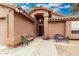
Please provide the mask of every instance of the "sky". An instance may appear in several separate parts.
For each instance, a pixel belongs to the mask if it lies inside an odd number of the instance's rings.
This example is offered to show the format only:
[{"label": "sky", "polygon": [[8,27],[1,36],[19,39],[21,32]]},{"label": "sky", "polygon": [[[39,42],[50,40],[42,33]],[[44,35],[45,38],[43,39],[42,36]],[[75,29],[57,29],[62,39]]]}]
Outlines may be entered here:
[{"label": "sky", "polygon": [[71,9],[72,3],[17,3],[18,6],[22,8],[24,8],[22,9],[26,11],[24,12],[28,12],[26,13],[30,12],[33,7],[40,7],[40,6],[48,8],[52,10],[53,12],[64,15],[71,15],[72,14],[72,10]]}]

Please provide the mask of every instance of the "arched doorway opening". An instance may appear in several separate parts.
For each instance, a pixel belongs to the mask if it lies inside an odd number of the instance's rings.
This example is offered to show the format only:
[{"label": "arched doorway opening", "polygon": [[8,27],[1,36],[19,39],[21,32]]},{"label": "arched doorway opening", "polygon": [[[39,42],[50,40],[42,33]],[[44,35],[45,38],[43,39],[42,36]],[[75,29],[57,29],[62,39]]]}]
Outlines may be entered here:
[{"label": "arched doorway opening", "polygon": [[29,16],[30,14],[32,18],[33,17],[35,21],[35,36],[44,36],[42,35],[47,36],[48,34],[48,18],[51,18],[52,11],[50,9],[42,7],[36,7],[35,9],[34,7],[31,11],[30,13],[29,11]]},{"label": "arched doorway opening", "polygon": [[43,13],[39,13],[34,15],[37,21],[36,26],[36,35],[39,36],[43,36],[44,34],[44,18]]}]

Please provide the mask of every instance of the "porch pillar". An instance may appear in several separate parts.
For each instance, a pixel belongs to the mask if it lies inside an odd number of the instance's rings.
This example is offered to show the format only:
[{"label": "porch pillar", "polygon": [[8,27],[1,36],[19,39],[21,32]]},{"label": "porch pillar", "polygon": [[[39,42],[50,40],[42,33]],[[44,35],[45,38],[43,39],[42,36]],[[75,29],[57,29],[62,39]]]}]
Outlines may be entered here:
[{"label": "porch pillar", "polygon": [[69,36],[71,33],[71,21],[66,21],[66,36]]},{"label": "porch pillar", "polygon": [[48,36],[48,19],[49,15],[50,14],[46,13],[44,15],[44,36]]},{"label": "porch pillar", "polygon": [[37,36],[37,21],[35,17],[36,16],[32,16],[34,20],[34,28],[35,26],[34,36]]},{"label": "porch pillar", "polygon": [[[35,34],[33,35],[37,36],[37,21],[34,21],[35,29]],[[35,19],[35,18],[34,17],[34,19]]]}]

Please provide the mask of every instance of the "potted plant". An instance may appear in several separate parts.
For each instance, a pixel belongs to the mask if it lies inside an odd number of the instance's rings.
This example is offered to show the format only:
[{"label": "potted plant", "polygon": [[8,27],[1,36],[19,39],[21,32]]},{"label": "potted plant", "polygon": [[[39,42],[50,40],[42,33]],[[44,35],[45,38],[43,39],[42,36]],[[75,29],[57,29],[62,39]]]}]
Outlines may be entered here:
[{"label": "potted plant", "polygon": [[43,40],[49,40],[49,36],[43,36],[43,38],[42,36]]}]

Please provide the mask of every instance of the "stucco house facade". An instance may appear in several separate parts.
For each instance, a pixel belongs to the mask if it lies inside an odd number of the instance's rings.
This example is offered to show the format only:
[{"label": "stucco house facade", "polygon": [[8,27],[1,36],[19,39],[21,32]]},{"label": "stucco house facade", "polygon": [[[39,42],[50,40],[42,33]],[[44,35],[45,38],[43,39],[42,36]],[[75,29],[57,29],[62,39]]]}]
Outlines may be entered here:
[{"label": "stucco house facade", "polygon": [[66,16],[60,15],[56,13],[55,13],[49,9],[48,8],[40,7],[36,7],[32,9],[29,13],[25,13],[21,8],[16,6],[16,3],[15,5],[13,4],[14,5],[4,4],[0,4],[0,44],[3,44],[9,46],[14,46],[18,45],[21,41],[21,35],[23,34],[30,35],[38,37],[39,36],[49,36],[49,38],[53,38],[55,34],[63,34],[65,36],[69,36],[70,39],[79,39],[79,30],[73,30],[72,27],[72,21],[79,21],[79,16]]},{"label": "stucco house facade", "polygon": [[34,30],[35,32],[34,27],[34,22],[33,18],[32,18],[27,14],[20,8],[15,5],[4,4],[0,4],[0,44],[6,45],[11,46],[9,45],[14,46],[15,44],[19,44],[20,40],[21,42],[20,38],[22,34],[31,35],[29,34],[34,35],[35,35]]},{"label": "stucco house facade", "polygon": [[[51,38],[53,38],[55,34],[63,34],[65,36],[69,36],[69,38],[74,39],[79,39],[79,33],[78,35],[79,31],[78,33],[79,28],[77,30],[73,30],[72,27],[72,22],[75,22],[73,21],[78,22],[79,20],[79,16],[72,16],[74,15],[70,16],[66,16],[60,15],[56,13],[55,13],[49,9],[48,8],[40,7],[36,7],[38,8],[34,8],[31,10],[32,11],[28,13],[32,16],[30,17],[32,17],[36,20],[35,24],[36,22],[36,35],[39,36],[43,35],[48,36]],[[41,25],[41,23],[42,23],[42,24]],[[78,25],[77,26],[79,27]],[[41,29],[40,30],[40,28],[41,28]],[[40,34],[40,32],[41,32],[41,33]],[[76,32],[77,32],[77,33],[76,34]]]}]

